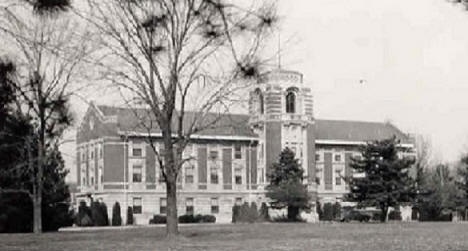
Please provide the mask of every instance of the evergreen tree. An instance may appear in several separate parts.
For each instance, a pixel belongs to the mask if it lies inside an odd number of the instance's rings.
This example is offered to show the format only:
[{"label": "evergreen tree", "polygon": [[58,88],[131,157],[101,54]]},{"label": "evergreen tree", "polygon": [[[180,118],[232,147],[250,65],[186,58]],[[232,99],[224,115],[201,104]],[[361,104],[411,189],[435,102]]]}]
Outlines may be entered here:
[{"label": "evergreen tree", "polygon": [[403,202],[411,202],[415,195],[414,186],[414,181],[409,174],[409,170],[414,161],[413,159],[398,157],[398,142],[394,136],[393,138],[379,141],[370,142],[361,149],[362,159],[356,159],[352,158],[351,166],[357,173],[361,173],[365,176],[350,179],[350,193],[346,196],[349,201],[357,202],[359,207],[375,207],[381,210],[380,222],[385,222],[389,207],[394,207],[398,206]]},{"label": "evergreen tree", "polygon": [[127,209],[127,225],[132,225],[134,224],[133,213],[133,208],[129,206]]},{"label": "evergreen tree", "polygon": [[460,194],[459,195],[459,204],[464,210],[464,219],[467,220],[468,218],[468,155],[465,156],[461,158],[461,166],[458,167],[457,172],[458,179],[456,183],[458,189]]},{"label": "evergreen tree", "polygon": [[429,171],[426,183],[423,189],[425,193],[419,203],[420,207],[420,220],[425,221],[433,221],[444,220],[443,212],[446,210],[451,210],[455,209],[457,200],[457,188],[452,174],[451,174],[449,166],[444,164],[438,164],[436,167]]},{"label": "evergreen tree", "polygon": [[287,208],[287,216],[288,220],[293,221],[299,220],[298,218],[301,209],[306,209],[310,207],[309,202],[310,198],[305,185],[303,185],[303,174],[304,172],[295,156],[294,152],[287,148],[281,152],[279,162],[274,164],[273,165],[269,174],[270,184],[266,187],[267,191],[267,197],[271,199],[271,207],[278,209]]},{"label": "evergreen tree", "polygon": [[121,212],[120,208],[120,204],[117,202],[116,202],[113,207],[112,212],[112,226],[121,226],[122,224]]}]

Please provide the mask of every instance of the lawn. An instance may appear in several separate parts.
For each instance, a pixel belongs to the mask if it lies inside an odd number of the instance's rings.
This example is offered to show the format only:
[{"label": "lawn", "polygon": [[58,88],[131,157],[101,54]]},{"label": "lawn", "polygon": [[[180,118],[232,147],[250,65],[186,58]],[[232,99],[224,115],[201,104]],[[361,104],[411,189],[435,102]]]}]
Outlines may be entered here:
[{"label": "lawn", "polygon": [[214,251],[227,250],[271,251],[276,250],[312,250],[316,251],[359,250],[385,251],[390,250],[436,251],[449,250],[457,251],[468,250],[468,224],[454,223],[399,223],[377,224],[341,223],[325,224],[299,224],[273,223],[271,224],[210,225],[203,225],[181,226],[181,240],[174,245],[167,243],[164,238],[164,228],[158,227],[144,227],[131,229],[49,233],[38,236],[31,234],[8,234],[0,235],[0,250],[128,250],[186,250],[193,251],[210,250]]}]

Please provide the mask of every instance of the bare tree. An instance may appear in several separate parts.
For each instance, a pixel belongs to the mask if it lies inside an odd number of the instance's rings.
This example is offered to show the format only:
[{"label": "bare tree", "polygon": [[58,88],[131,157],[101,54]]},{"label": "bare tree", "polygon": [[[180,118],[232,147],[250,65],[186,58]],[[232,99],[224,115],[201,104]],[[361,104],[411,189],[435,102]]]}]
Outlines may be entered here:
[{"label": "bare tree", "polygon": [[[19,106],[24,116],[28,117],[32,122],[33,130],[32,134],[38,139],[25,141],[30,143],[34,142],[35,147],[28,146],[28,166],[34,172],[33,193],[34,225],[33,229],[35,233],[42,233],[42,197],[44,182],[44,167],[47,163],[47,149],[57,145],[65,128],[71,124],[72,117],[68,108],[68,100],[71,93],[77,90],[70,90],[77,82],[82,69],[80,64],[87,54],[86,44],[72,31],[78,27],[69,18],[59,18],[58,14],[70,7],[70,0],[25,0],[23,1],[7,1],[5,5],[0,6],[0,30],[2,44],[6,45],[17,68],[16,78],[13,82],[15,90],[18,96]],[[34,148],[37,152],[37,159],[32,159],[36,154],[29,153]]]},{"label": "bare tree", "polygon": [[[120,87],[125,96],[130,93],[130,103],[144,104],[147,108],[144,113],[136,112],[139,117],[139,123],[149,132],[146,137],[158,159],[166,185],[167,195],[167,236],[172,237],[178,234],[177,216],[176,181],[184,161],[182,154],[192,135],[217,124],[221,114],[225,113],[238,97],[239,91],[255,81],[264,62],[258,56],[273,24],[277,21],[276,6],[258,2],[246,7],[234,1],[208,0],[188,0],[108,1],[88,0],[89,13],[82,14],[96,29],[101,36],[99,42],[103,49],[101,58],[97,64],[102,67],[103,77],[115,86]],[[150,131],[156,127],[161,130],[164,149],[160,152],[155,146]],[[187,116],[187,110],[196,111],[196,116]]]}]

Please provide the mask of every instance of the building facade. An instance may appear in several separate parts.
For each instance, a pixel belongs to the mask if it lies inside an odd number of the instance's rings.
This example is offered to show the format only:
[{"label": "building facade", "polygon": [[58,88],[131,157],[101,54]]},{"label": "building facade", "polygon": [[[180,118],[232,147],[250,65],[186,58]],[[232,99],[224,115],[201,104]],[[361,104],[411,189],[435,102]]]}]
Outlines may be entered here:
[{"label": "building facade", "polygon": [[[313,112],[313,97],[310,88],[304,83],[302,74],[293,71],[275,70],[264,74],[250,92],[249,113],[245,115],[226,114],[221,117],[215,126],[194,135],[182,155],[190,161],[185,162],[178,179],[178,214],[211,214],[216,216],[218,222],[231,222],[232,205],[255,201],[258,205],[269,200],[264,196],[268,170],[277,160],[282,149],[287,147],[294,151],[304,171],[306,184],[312,199],[311,203],[341,201],[348,190],[343,178],[352,175],[349,158],[359,154],[358,148],[370,140],[377,140],[396,136],[401,142],[402,154],[413,154],[414,147],[409,137],[389,123],[322,120],[315,118]],[[77,133],[77,154],[76,158],[78,185],[77,201],[86,200],[90,197],[105,202],[111,215],[112,205],[119,201],[124,222],[127,207],[133,207],[136,224],[147,224],[154,214],[166,214],[165,186],[155,152],[146,137],[150,134],[156,151],[162,148],[160,131],[155,127],[149,132],[140,126],[138,120],[147,113],[145,109],[132,109],[90,104]],[[314,206],[312,211],[302,216],[311,221],[318,220]],[[188,117],[198,115],[189,112]]]}]

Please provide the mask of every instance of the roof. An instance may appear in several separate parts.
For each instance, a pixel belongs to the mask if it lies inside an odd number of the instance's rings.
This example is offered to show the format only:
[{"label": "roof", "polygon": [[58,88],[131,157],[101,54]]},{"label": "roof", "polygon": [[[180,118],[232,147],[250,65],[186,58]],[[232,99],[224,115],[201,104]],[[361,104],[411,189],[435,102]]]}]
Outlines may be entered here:
[{"label": "roof", "polygon": [[[214,136],[231,136],[254,137],[258,137],[248,125],[249,116],[242,114],[224,114],[210,113],[204,114],[200,118],[200,113],[187,111],[184,118],[184,130],[188,131],[193,123],[198,128],[202,128],[204,129],[194,133],[195,135]],[[160,133],[161,131],[159,127],[155,122],[154,116],[145,108],[125,108],[100,105],[96,107],[102,112],[104,116],[117,116],[117,126],[120,131],[142,133],[149,133],[147,128],[151,128],[150,133]],[[177,128],[178,122],[175,115],[172,124],[173,128]],[[144,123],[138,123],[138,121],[142,121]]]},{"label": "roof", "polygon": [[[347,141],[350,142],[365,142],[365,141],[386,139],[395,136],[404,143],[410,143],[411,141],[409,136],[405,134],[396,127],[390,123],[340,120],[329,120],[315,119],[316,131],[315,140]],[[199,113],[193,112],[186,112],[185,121],[187,125],[195,121],[205,129],[193,134],[207,136],[229,136],[252,137],[258,137],[248,125],[249,115],[243,114],[223,114],[209,113],[200,118]],[[143,121],[146,126],[151,125],[150,133],[161,133],[160,129],[155,123],[149,110],[145,108],[127,108],[99,105],[97,107],[104,116],[117,116],[117,126],[120,131],[138,133],[147,133],[147,127],[137,121]],[[174,118],[173,124],[173,128],[176,128],[177,123]],[[183,128],[188,131],[188,125]]]},{"label": "roof", "polygon": [[360,142],[364,141],[388,139],[394,136],[398,139],[402,141],[402,143],[409,143],[411,142],[410,138],[391,123],[374,122],[356,121],[334,120],[322,120],[318,119],[316,122],[316,139],[321,140],[351,141],[355,142],[360,141]]}]

